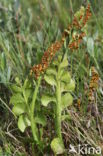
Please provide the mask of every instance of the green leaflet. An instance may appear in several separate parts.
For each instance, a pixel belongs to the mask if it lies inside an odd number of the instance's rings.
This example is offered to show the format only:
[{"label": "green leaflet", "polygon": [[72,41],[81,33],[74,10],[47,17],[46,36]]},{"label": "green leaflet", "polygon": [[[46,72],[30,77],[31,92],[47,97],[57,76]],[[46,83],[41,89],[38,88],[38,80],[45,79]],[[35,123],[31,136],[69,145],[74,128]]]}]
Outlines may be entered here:
[{"label": "green leaflet", "polygon": [[59,55],[58,58],[58,62],[61,63],[62,57],[62,55]]},{"label": "green leaflet", "polygon": [[61,82],[61,92],[65,92],[74,91],[75,87],[75,83],[71,78],[70,83],[67,83]]},{"label": "green leaflet", "polygon": [[62,69],[59,70],[61,71],[58,71],[59,78],[61,79],[63,75],[64,71],[63,67]]},{"label": "green leaflet", "polygon": [[71,79],[69,84],[67,86],[69,91],[74,91],[75,87],[75,81]]},{"label": "green leaflet", "polygon": [[32,86],[30,81],[29,81],[27,78],[24,82],[23,88],[31,88],[31,86]]},{"label": "green leaflet", "polygon": [[29,98],[30,97],[31,97],[33,93],[33,90],[31,89],[25,89],[25,94],[27,101]]},{"label": "green leaflet", "polygon": [[54,77],[55,76],[49,75],[45,75],[44,78],[45,80],[49,85],[56,86],[56,81]]},{"label": "green leaflet", "polygon": [[64,147],[61,140],[58,138],[54,138],[51,143],[51,148],[55,154],[63,154],[65,150],[64,151]]},{"label": "green leaflet", "polygon": [[71,78],[71,77],[68,71],[66,71],[62,73],[61,77],[61,81],[68,83],[70,82]]},{"label": "green leaflet", "polygon": [[69,93],[65,93],[62,97],[61,101],[62,109],[62,110],[71,105],[73,101],[73,98],[71,94]]},{"label": "green leaflet", "polygon": [[11,103],[14,105],[18,103],[25,103],[25,101],[23,97],[20,93],[16,93],[18,94],[15,94],[11,97],[10,102]]},{"label": "green leaflet", "polygon": [[55,68],[51,67],[52,68],[49,67],[46,72],[47,75],[51,75],[51,74],[55,76],[56,76],[57,73]]},{"label": "green leaflet", "polygon": [[62,59],[62,55],[59,55],[56,60],[53,61],[53,65],[58,66],[60,65],[58,64],[60,64]]},{"label": "green leaflet", "polygon": [[60,68],[64,68],[68,66],[68,61],[66,55],[65,58],[63,60],[60,64]]},{"label": "green leaflet", "polygon": [[41,112],[38,112],[35,118],[35,122],[42,125],[43,126],[47,125],[46,124],[46,119],[45,115]]},{"label": "green leaflet", "polygon": [[18,128],[22,131],[20,132],[24,132],[26,128],[27,127],[31,125],[30,121],[26,115],[20,115],[18,121]]},{"label": "green leaflet", "polygon": [[41,100],[43,106],[47,106],[50,102],[56,102],[56,101],[55,97],[54,97],[50,95],[43,95],[41,99]]},{"label": "green leaflet", "polygon": [[25,112],[26,111],[26,107],[25,103],[17,103],[13,108],[12,110],[14,114],[18,116]]},{"label": "green leaflet", "polygon": [[15,81],[18,85],[21,85],[21,82],[18,76],[17,78],[16,76]]},{"label": "green leaflet", "polygon": [[22,88],[18,87],[18,86],[14,84],[10,86],[11,90],[16,93],[22,93]]},{"label": "green leaflet", "polygon": [[63,68],[68,66],[68,60],[64,60],[60,65],[60,68]]}]

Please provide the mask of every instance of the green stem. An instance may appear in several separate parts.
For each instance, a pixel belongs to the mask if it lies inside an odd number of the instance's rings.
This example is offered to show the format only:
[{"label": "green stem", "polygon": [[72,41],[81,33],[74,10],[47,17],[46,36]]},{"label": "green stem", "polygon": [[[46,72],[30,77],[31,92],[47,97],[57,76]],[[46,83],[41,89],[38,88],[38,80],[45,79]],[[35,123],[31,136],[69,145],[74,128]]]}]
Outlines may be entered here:
[{"label": "green stem", "polygon": [[62,141],[61,128],[61,97],[60,84],[60,80],[57,80],[56,94],[57,99],[56,110],[56,131],[57,137],[59,137]]},{"label": "green stem", "polygon": [[30,110],[26,96],[25,92],[25,88],[23,91],[23,95],[25,100],[26,105],[28,114],[30,117]]},{"label": "green stem", "polygon": [[30,116],[31,120],[31,126],[33,137],[37,144],[38,143],[39,145],[39,137],[37,125],[36,125],[34,117],[35,104],[37,96],[37,95],[39,88],[41,80],[41,77],[39,77],[38,80],[35,90],[33,94],[33,98],[31,106],[31,112]]},{"label": "green stem", "polygon": [[70,5],[72,13],[73,13],[73,7],[72,0],[70,0]]},{"label": "green stem", "polygon": [[[65,148],[64,145],[62,137],[61,128],[61,118],[62,114],[61,101],[61,96],[62,98],[61,93],[61,84],[60,75],[59,75],[61,68],[60,70],[60,65],[58,68],[58,73],[56,79],[57,83],[56,88],[56,98],[57,102],[56,102],[55,117],[55,121],[56,135],[61,141],[62,146]],[[64,155],[66,155],[65,153]]]}]

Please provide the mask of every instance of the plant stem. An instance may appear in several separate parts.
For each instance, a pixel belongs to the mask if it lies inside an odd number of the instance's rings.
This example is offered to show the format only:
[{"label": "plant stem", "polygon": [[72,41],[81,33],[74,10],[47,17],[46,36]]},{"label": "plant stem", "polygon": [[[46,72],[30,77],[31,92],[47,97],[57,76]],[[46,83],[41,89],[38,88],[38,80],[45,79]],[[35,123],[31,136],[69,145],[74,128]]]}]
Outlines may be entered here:
[{"label": "plant stem", "polygon": [[72,0],[70,0],[70,5],[72,13],[73,13],[73,7]]},{"label": "plant stem", "polygon": [[28,114],[30,117],[30,110],[26,96],[25,91],[26,90],[23,90],[23,94],[25,101],[27,109]]},{"label": "plant stem", "polygon": [[[60,65],[58,68],[58,73],[56,79],[57,83],[56,88],[56,98],[57,102],[56,103],[55,118],[55,125],[56,135],[60,140],[63,147],[64,148],[65,148],[62,137],[61,128],[61,114],[62,116],[61,112],[62,114],[61,101],[61,84],[60,75],[59,75],[61,68],[60,70]],[[66,156],[65,152],[64,155]]]},{"label": "plant stem", "polygon": [[[56,134],[57,136],[61,141],[62,146],[64,147],[63,138],[62,140],[61,126],[61,111],[62,113],[61,106],[61,94],[60,81],[59,76],[57,76],[57,80],[56,93],[56,97],[57,101],[56,106],[56,111],[55,122]],[[67,155],[65,154],[64,154],[65,156]]]},{"label": "plant stem", "polygon": [[56,94],[57,99],[56,110],[56,131],[57,137],[59,137],[62,141],[61,128],[61,97],[60,84],[60,80],[57,80]]},{"label": "plant stem", "polygon": [[31,126],[33,137],[37,144],[39,144],[39,136],[37,127],[35,121],[34,116],[35,104],[37,96],[37,95],[39,88],[41,80],[41,77],[39,77],[38,80],[35,90],[33,94],[33,98],[31,106],[31,116],[30,114],[31,122]]}]

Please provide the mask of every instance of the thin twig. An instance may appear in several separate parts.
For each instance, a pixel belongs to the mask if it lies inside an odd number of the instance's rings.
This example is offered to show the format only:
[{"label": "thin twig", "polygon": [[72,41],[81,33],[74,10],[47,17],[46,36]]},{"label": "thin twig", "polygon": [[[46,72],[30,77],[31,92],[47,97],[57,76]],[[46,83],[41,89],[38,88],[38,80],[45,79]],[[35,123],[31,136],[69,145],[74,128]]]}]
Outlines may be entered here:
[{"label": "thin twig", "polygon": [[7,109],[16,117],[15,115],[6,103],[0,98],[0,100]]},{"label": "thin twig", "polygon": [[5,132],[5,134],[12,138],[18,143],[21,143],[9,132]]}]

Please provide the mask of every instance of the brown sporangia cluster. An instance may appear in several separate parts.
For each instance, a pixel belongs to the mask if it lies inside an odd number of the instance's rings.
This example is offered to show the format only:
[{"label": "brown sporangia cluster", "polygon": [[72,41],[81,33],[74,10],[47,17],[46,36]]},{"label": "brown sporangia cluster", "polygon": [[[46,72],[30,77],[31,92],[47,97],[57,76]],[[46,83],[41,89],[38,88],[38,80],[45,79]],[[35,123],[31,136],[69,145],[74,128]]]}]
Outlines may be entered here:
[{"label": "brown sporangia cluster", "polygon": [[[73,50],[78,49],[79,45],[81,42],[84,36],[86,35],[85,32],[81,31],[81,30],[87,22],[89,18],[91,15],[90,8],[90,4],[88,4],[88,7],[87,5],[85,16],[83,11],[80,12],[79,20],[75,15],[72,23],[72,24],[68,26],[68,28],[64,30],[64,33],[63,33],[61,41],[57,41],[54,43],[45,51],[40,64],[33,66],[31,70],[31,74],[34,73],[36,78],[37,78],[41,75],[39,74],[43,74],[48,67],[56,53],[56,52],[60,50],[64,43],[67,37],[72,36],[72,42],[71,40],[68,46],[71,50]],[[76,28],[76,32],[80,31],[82,33],[75,33],[77,34],[72,33]],[[81,24],[80,22],[81,20]]]},{"label": "brown sporangia cluster", "polygon": [[92,67],[91,68],[91,79],[89,85],[89,91],[88,98],[90,103],[94,103],[95,101],[95,92],[98,87],[99,83],[99,75],[97,71],[94,66]]},{"label": "brown sporangia cluster", "polygon": [[[76,18],[75,15],[72,23],[73,27],[76,27],[77,29],[81,29],[82,26],[80,24],[77,18],[77,16]],[[81,17],[81,19],[82,19],[82,18]]]},{"label": "brown sporangia cluster", "polygon": [[63,42],[56,41],[55,43],[50,46],[47,50],[48,51],[45,51],[40,64],[36,65],[32,67],[31,72],[35,72],[34,73],[37,79],[39,77],[41,73],[43,74],[48,67],[56,53],[59,49],[61,49]]},{"label": "brown sporangia cluster", "polygon": [[76,36],[72,36],[73,40],[71,43],[70,42],[68,46],[71,50],[75,50],[79,48],[80,43],[81,43],[84,36],[86,35],[85,32],[82,32],[79,34],[74,35]]},{"label": "brown sporangia cluster", "polygon": [[83,19],[83,23],[82,24],[84,27],[91,16],[90,5],[89,3],[86,9],[85,17]]},{"label": "brown sporangia cluster", "polygon": [[69,44],[68,47],[72,50],[78,49],[80,44],[81,43],[84,36],[86,35],[84,31],[83,33],[83,27],[85,26],[91,15],[90,6],[90,5],[89,3],[86,9],[86,13],[83,15],[82,13],[79,18],[78,20],[76,16],[75,15],[71,26],[72,29],[76,29],[76,32],[79,32],[75,34],[72,34],[72,40]]}]

